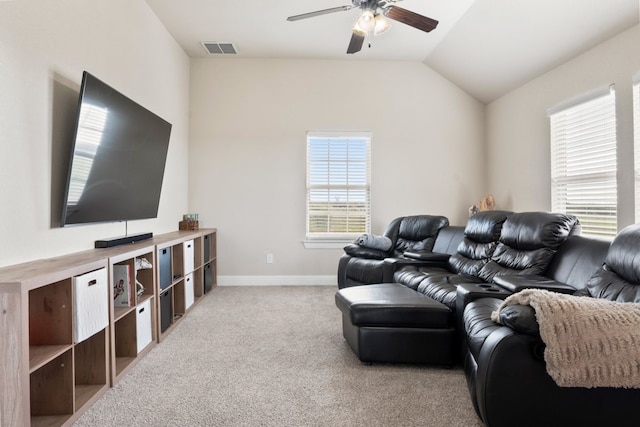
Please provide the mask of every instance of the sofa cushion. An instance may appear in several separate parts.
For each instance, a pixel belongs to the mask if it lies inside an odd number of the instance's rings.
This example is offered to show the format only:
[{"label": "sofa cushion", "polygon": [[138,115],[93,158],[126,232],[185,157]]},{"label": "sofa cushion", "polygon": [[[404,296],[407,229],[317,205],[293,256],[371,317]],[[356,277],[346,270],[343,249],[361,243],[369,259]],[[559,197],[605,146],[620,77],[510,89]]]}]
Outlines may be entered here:
[{"label": "sofa cushion", "polygon": [[584,288],[589,279],[604,263],[611,242],[605,240],[581,236],[571,236],[562,244],[553,258],[549,265],[545,275],[551,279],[571,286],[577,289]]},{"label": "sofa cushion", "polygon": [[497,246],[497,242],[493,242],[481,243],[473,241],[465,237],[464,241],[459,247],[458,252],[454,254],[449,258],[449,262],[451,270],[458,273],[477,277],[481,269],[490,259],[494,252]]},{"label": "sofa cushion", "polygon": [[489,243],[498,241],[501,235],[503,226],[506,220],[513,213],[509,211],[496,210],[494,211],[482,211],[469,218],[465,227],[464,233],[466,238],[478,243]]},{"label": "sofa cushion", "polygon": [[500,242],[512,248],[522,250],[532,250],[540,248],[548,248],[557,249],[570,235],[579,234],[580,225],[578,220],[575,216],[566,214],[545,212],[522,212],[513,214],[505,221],[500,238]]},{"label": "sofa cushion", "polygon": [[453,226],[449,225],[440,229],[433,247],[433,252],[439,253],[450,254],[455,253],[464,236],[464,226]]},{"label": "sofa cushion", "polygon": [[511,213],[507,211],[483,211],[469,218],[465,228],[463,240],[449,260],[450,271],[470,276],[477,276],[482,267],[488,262],[496,249],[503,225],[505,221]]},{"label": "sofa cushion", "polygon": [[628,227],[619,232],[612,242],[606,257],[605,262],[609,269],[619,275],[623,280],[637,284],[640,284],[640,224],[636,224]]},{"label": "sofa cushion", "polygon": [[449,224],[448,219],[443,216],[419,215],[417,216],[408,216],[403,218],[400,222],[398,229],[398,235],[395,244],[395,255],[399,256],[406,251],[432,250],[439,230]]},{"label": "sofa cushion", "polygon": [[460,284],[469,283],[479,283],[482,281],[476,277],[449,273],[438,274],[434,272],[432,274],[424,278],[417,287],[417,291],[444,304],[454,311],[456,308],[457,288]]},{"label": "sofa cushion", "polygon": [[409,265],[403,267],[395,272],[393,277],[395,282],[399,283],[411,289],[416,290],[422,281],[427,277],[434,275],[445,275],[450,274],[447,269],[436,267],[419,266]]}]

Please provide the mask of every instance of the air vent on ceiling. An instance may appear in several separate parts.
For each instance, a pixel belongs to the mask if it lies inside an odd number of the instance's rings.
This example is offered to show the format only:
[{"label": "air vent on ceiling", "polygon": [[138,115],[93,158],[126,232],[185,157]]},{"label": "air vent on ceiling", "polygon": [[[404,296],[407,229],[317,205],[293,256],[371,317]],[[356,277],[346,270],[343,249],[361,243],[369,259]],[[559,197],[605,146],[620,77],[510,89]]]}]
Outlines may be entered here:
[{"label": "air vent on ceiling", "polygon": [[201,42],[202,46],[204,47],[208,54],[229,54],[234,55],[238,53],[232,43],[218,42]]}]

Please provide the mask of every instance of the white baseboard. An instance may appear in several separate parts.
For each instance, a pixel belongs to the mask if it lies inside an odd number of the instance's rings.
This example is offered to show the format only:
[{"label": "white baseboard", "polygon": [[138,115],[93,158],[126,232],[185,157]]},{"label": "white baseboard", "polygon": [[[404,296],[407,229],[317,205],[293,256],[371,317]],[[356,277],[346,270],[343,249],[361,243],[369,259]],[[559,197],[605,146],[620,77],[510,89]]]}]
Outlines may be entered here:
[{"label": "white baseboard", "polygon": [[283,275],[279,276],[217,276],[217,284],[220,286],[284,286],[305,285],[309,286],[314,285],[328,285],[337,286],[337,279],[336,275],[299,276],[291,275]]}]

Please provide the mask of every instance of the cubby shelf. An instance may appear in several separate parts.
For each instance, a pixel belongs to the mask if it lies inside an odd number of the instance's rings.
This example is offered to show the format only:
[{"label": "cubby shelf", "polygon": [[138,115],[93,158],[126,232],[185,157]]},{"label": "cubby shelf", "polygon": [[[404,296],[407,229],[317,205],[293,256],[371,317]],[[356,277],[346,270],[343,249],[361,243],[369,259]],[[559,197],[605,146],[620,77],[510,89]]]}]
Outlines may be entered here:
[{"label": "cubby shelf", "polygon": [[[69,426],[111,386],[115,383],[170,330],[215,283],[215,229],[167,233],[142,242],[113,248],[98,249],[1,268],[0,277],[0,361],[0,410],[2,425],[14,426]],[[172,254],[169,267],[173,273],[168,286],[163,290],[160,286],[159,250],[170,247]],[[128,277],[123,288],[127,293],[116,307],[114,300],[114,269],[127,272]],[[162,314],[170,314],[168,327],[161,331]],[[168,300],[161,295],[166,291],[170,294]],[[169,312],[162,312],[161,306],[168,307]]]},{"label": "cubby shelf", "polygon": [[[156,241],[158,261],[157,276],[158,287],[156,292],[159,296],[156,309],[158,313],[158,339],[160,342],[206,293],[205,283],[208,279],[211,290],[215,283],[215,268],[211,269],[211,266],[215,265],[216,243],[216,229],[206,229],[196,232],[181,231],[167,234],[163,236],[162,241]],[[211,273],[207,279],[204,265],[209,265]]]},{"label": "cubby shelf", "polygon": [[157,339],[155,322],[151,321],[144,325],[145,331],[144,336],[151,336],[150,340],[143,346],[138,345],[141,338],[138,334],[139,328],[137,316],[137,311],[143,307],[154,305],[146,303],[153,301],[155,294],[155,276],[154,272],[156,264],[155,247],[152,241],[144,241],[135,245],[122,247],[127,252],[121,252],[121,247],[114,248],[119,253],[109,256],[109,263],[111,282],[110,294],[111,308],[111,370],[111,384],[113,385],[148,351],[152,348]]}]

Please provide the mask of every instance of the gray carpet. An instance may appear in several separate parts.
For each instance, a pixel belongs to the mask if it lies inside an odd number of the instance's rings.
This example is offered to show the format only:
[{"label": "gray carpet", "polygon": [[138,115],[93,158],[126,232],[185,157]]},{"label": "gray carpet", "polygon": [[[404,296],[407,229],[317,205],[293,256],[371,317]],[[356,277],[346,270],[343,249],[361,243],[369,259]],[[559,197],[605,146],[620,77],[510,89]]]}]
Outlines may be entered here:
[{"label": "gray carpet", "polygon": [[334,303],[335,288],[324,286],[288,287],[219,287],[197,304],[174,330],[78,420],[74,426],[417,426],[483,426],[473,410],[462,370],[419,366],[375,365],[368,366],[359,362],[342,337],[340,314]]}]

